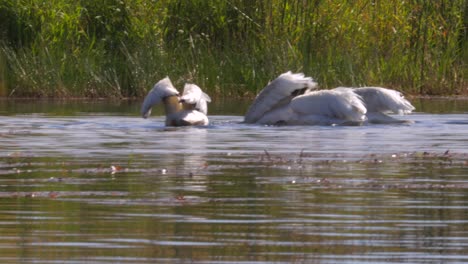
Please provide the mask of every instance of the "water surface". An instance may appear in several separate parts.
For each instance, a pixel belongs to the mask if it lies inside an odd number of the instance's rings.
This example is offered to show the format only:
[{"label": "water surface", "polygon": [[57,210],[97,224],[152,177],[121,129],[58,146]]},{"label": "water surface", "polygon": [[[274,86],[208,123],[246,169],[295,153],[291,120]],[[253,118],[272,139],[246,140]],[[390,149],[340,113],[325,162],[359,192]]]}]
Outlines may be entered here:
[{"label": "water surface", "polygon": [[210,116],[211,125],[206,127],[166,128],[160,111],[147,121],[138,117],[139,102],[25,101],[2,100],[0,106],[0,262],[81,263],[377,263],[466,263],[468,258],[468,110],[466,101],[416,100],[417,112],[404,118],[415,122],[408,125],[376,125],[347,127],[315,126],[278,127],[240,124],[248,102],[227,101],[212,105]]}]

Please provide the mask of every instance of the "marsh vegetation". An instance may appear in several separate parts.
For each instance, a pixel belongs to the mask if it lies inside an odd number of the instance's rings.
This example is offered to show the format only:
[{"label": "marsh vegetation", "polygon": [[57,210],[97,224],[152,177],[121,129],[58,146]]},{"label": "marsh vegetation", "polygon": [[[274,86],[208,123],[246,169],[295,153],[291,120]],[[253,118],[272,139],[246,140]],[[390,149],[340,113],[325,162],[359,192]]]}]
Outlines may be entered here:
[{"label": "marsh vegetation", "polygon": [[250,1],[236,0],[196,0],[192,1],[172,0],[106,0],[102,1],[84,0],[75,1],[57,0],[45,1],[1,0],[0,8],[0,96],[81,97],[141,97],[158,80],[168,75],[177,83],[193,81],[212,94],[237,95],[253,94],[270,80],[286,70],[300,71],[316,78],[323,88],[345,85],[381,85],[415,94],[455,94],[466,93],[467,53],[467,2],[463,0],[426,1],[422,0],[398,1],[360,0],[354,1],[320,0],[307,1],[299,0]]}]

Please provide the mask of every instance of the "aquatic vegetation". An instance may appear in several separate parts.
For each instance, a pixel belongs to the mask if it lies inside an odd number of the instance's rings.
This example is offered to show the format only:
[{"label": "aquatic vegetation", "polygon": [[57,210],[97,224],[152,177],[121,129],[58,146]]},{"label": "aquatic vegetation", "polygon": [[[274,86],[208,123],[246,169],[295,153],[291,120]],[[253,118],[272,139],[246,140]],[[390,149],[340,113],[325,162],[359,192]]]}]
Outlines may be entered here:
[{"label": "aquatic vegetation", "polygon": [[446,1],[340,1],[336,0],[316,1],[262,1],[222,0],[196,1],[166,0],[159,1],[143,0],[67,1],[63,0],[43,1],[24,1],[4,0],[0,4],[0,95],[56,97],[142,97],[154,82],[168,75],[173,76],[177,84],[188,81],[196,83],[212,94],[235,95],[254,94],[269,80],[286,70],[301,71],[315,78],[323,87],[377,85],[419,94],[455,94],[466,93],[466,62],[468,57],[466,5],[464,0]]}]

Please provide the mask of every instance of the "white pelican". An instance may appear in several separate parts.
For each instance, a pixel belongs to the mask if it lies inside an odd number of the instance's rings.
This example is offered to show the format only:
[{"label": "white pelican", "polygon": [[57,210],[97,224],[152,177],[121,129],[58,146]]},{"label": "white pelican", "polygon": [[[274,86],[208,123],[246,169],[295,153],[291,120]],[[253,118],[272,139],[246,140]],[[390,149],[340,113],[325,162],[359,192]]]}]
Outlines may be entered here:
[{"label": "white pelican", "polygon": [[143,118],[147,118],[151,113],[151,108],[162,101],[165,108],[166,120],[165,122],[166,126],[178,126],[201,125],[208,125],[209,123],[207,116],[207,103],[211,101],[210,97],[206,94],[195,84],[185,84],[182,96],[179,95],[179,93],[173,85],[168,76],[155,84],[151,91],[146,96],[142,105],[141,114]]},{"label": "white pelican", "polygon": [[369,123],[407,123],[410,121],[404,120],[400,120],[387,115],[387,113],[392,113],[401,115],[406,114],[410,114],[415,108],[400,92],[390,89],[379,87],[362,87],[358,88],[342,87],[338,87],[333,90],[351,91],[359,95],[363,100],[367,110],[366,116]]},{"label": "white pelican", "polygon": [[360,97],[351,91],[343,90],[332,90],[312,91],[317,88],[317,84],[311,77],[306,77],[302,74],[295,74],[287,72],[282,74],[266,86],[257,96],[255,100],[245,115],[244,122],[272,125],[282,124],[285,125],[323,125],[353,123],[362,123],[365,119],[366,109]]},{"label": "white pelican", "polygon": [[313,79],[302,74],[295,74],[287,72],[282,74],[266,86],[257,96],[245,115],[244,122],[271,125],[342,125],[361,124],[367,121],[385,123],[400,121],[384,114],[388,112],[409,113],[415,108],[397,92],[389,89],[374,87],[358,88],[354,89],[342,87],[331,90],[315,90],[317,86]]}]

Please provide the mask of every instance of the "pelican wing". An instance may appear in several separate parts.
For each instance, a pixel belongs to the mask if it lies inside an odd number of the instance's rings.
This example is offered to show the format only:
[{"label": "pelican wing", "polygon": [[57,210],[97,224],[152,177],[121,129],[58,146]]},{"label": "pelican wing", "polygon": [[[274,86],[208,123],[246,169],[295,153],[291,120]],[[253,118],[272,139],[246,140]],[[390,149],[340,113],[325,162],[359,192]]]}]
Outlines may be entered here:
[{"label": "pelican wing", "polygon": [[254,123],[261,119],[264,114],[273,110],[276,108],[281,107],[287,104],[296,96],[307,92],[316,88],[317,85],[311,77],[305,77],[302,73],[294,74],[289,71],[289,72],[284,73],[268,84],[257,96],[255,100],[248,110],[244,120],[247,123]]},{"label": "pelican wing", "polygon": [[322,90],[318,91],[314,91],[297,97],[291,101],[290,106],[293,111],[301,116],[325,116],[332,119],[356,122],[361,122],[365,120],[366,108],[360,96],[351,91],[341,90]]},{"label": "pelican wing", "polygon": [[201,89],[201,88],[194,84],[190,84],[189,83],[185,84],[183,93],[180,99],[189,104],[196,104],[201,98],[203,93]]},{"label": "pelican wing", "polygon": [[201,90],[201,88],[194,84],[185,84],[183,94],[180,99],[185,103],[189,104],[193,104],[195,105],[195,109],[201,112],[206,115],[208,107],[207,106],[207,102],[211,102],[211,98],[205,93]]},{"label": "pelican wing", "polygon": [[159,104],[163,98],[170,96],[177,95],[179,94],[175,87],[173,85],[168,76],[158,82],[153,87],[147,95],[144,100],[141,109],[141,114],[143,118],[147,118],[151,113],[151,108],[155,105]]},{"label": "pelican wing", "polygon": [[362,97],[365,103],[368,112],[376,112],[385,113],[392,112],[396,114],[408,114],[412,112],[415,108],[400,92],[390,89],[379,87],[363,87],[359,88],[354,88],[353,91]]},{"label": "pelican wing", "polygon": [[195,109],[206,115],[207,115],[208,111],[207,101],[203,99],[200,99],[198,103],[196,104]]}]

